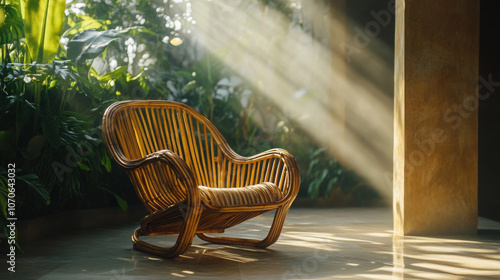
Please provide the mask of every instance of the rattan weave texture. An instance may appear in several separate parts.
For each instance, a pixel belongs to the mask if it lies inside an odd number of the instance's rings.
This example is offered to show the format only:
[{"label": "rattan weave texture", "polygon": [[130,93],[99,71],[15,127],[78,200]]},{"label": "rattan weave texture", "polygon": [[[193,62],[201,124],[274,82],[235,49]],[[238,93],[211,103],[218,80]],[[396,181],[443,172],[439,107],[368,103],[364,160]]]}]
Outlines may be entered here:
[{"label": "rattan weave texture", "polygon": [[[250,245],[264,248],[276,242],[281,232],[286,215],[290,206],[298,193],[300,181],[299,168],[293,156],[284,149],[274,149],[249,157],[242,157],[231,149],[221,134],[210,121],[191,107],[180,103],[168,101],[120,101],[109,106],[104,115],[102,125],[103,139],[112,158],[125,169],[140,199],[151,214],[142,219],[140,228],[135,231],[132,237],[134,248],[164,257],[175,257],[184,252],[191,244],[195,234],[205,241],[225,244]],[[271,210],[276,211],[270,231],[263,240],[258,240],[224,237],[212,237],[205,233],[222,232],[226,229]],[[170,248],[164,248],[139,240],[141,235],[179,234],[176,243]]]}]

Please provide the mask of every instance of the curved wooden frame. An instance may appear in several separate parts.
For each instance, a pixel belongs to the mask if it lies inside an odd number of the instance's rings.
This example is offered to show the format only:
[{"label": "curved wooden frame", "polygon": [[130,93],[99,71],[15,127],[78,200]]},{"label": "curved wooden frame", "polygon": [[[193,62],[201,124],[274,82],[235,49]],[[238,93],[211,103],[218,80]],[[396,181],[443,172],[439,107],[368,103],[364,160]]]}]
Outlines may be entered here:
[{"label": "curved wooden frame", "polygon": [[[299,190],[300,179],[299,168],[296,161],[285,149],[274,149],[249,157],[242,157],[232,150],[220,133],[209,120],[189,106],[180,103],[168,101],[120,101],[109,106],[104,114],[102,125],[103,139],[112,158],[126,170],[140,199],[151,214],[142,219],[140,228],[136,229],[132,237],[134,248],[164,257],[175,257],[184,252],[191,244],[195,234],[204,241],[225,244],[248,245],[264,248],[274,243],[279,237],[288,211]],[[204,185],[211,188],[227,188],[237,192],[238,188],[266,182],[270,183],[281,192],[282,196],[271,202],[266,202],[256,193],[251,196],[253,203],[238,203],[234,205],[213,205],[203,199],[199,186]],[[271,228],[266,237],[262,240],[210,236],[206,233],[222,232],[226,229],[271,210],[276,210]],[[141,235],[179,234],[174,247],[164,248],[139,240]]]}]

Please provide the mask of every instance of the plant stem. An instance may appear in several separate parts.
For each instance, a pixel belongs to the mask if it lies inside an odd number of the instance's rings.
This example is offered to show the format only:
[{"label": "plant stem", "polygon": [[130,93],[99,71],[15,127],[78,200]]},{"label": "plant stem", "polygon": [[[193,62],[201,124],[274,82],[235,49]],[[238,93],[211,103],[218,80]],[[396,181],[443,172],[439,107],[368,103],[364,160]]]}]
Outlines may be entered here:
[{"label": "plant stem", "polygon": [[43,63],[43,55],[45,34],[47,19],[48,9],[50,1],[51,0],[47,0],[46,3],[45,13],[44,16],[42,24],[42,29],[39,42],[39,47],[37,60],[39,63]]}]

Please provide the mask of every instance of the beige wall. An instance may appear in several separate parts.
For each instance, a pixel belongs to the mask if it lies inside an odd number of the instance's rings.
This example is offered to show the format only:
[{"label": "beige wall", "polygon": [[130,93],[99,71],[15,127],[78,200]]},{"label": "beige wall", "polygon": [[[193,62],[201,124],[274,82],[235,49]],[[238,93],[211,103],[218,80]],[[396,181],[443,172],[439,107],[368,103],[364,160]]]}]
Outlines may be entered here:
[{"label": "beige wall", "polygon": [[477,113],[478,99],[476,95],[478,75],[479,25],[479,1],[459,0],[412,0],[397,0],[395,66],[395,135],[394,158],[394,224],[395,232],[401,234],[430,234],[475,233],[477,229],[477,180],[478,126]]}]

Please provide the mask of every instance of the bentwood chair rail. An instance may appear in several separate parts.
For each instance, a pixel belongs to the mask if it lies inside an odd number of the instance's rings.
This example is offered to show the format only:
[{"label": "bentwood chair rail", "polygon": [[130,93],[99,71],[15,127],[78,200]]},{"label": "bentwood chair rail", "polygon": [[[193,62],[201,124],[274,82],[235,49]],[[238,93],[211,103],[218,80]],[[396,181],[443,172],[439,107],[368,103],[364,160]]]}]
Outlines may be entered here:
[{"label": "bentwood chair rail", "polygon": [[[150,213],[141,220],[140,227],[136,229],[132,237],[134,248],[164,257],[175,257],[184,252],[190,246],[195,235],[206,241],[224,244],[249,245],[264,248],[274,243],[279,237],[288,211],[299,190],[300,177],[298,165],[292,155],[282,149],[274,149],[249,157],[242,157],[231,149],[221,134],[209,120],[189,106],[180,103],[168,101],[123,101],[112,104],[104,114],[102,128],[104,141],[111,156],[118,164],[126,170],[138,196]],[[209,233],[222,233],[226,229],[271,210],[276,211],[269,233],[263,240],[257,240],[227,237],[213,237]],[[177,242],[170,248],[163,248],[140,240],[140,236],[178,234]]]}]

